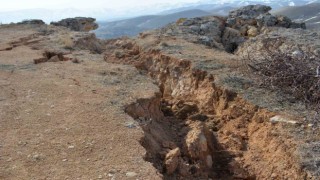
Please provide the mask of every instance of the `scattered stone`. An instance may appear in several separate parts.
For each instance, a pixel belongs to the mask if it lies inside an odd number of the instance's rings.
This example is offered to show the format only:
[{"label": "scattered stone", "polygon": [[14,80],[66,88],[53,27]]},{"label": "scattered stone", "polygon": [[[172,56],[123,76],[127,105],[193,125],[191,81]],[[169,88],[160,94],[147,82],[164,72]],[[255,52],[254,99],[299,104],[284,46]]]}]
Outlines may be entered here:
[{"label": "scattered stone", "polygon": [[137,173],[133,172],[127,172],[126,175],[128,177],[134,177],[138,175]]},{"label": "scattered stone", "polygon": [[135,123],[136,122],[133,122],[129,121],[131,122],[126,122],[125,125],[125,127],[129,128],[133,129],[131,128],[136,128],[137,127]]},{"label": "scattered stone", "polygon": [[212,167],[213,163],[212,156],[211,155],[207,155],[206,162],[207,167],[210,168]]},{"label": "scattered stone", "polygon": [[57,55],[52,57],[46,62],[59,62],[60,60],[58,56]]},{"label": "scattered stone", "polygon": [[271,118],[270,117],[270,122],[273,124],[279,123],[283,123],[294,124],[294,125],[299,124],[297,121],[291,120],[286,117],[278,115],[275,116]]},{"label": "scattered stone", "polygon": [[302,58],[304,56],[303,52],[302,52],[299,50],[295,50],[292,54],[293,57],[296,58]]},{"label": "scattered stone", "polygon": [[202,131],[198,129],[194,129],[194,130],[189,131],[186,137],[186,144],[188,152],[191,158],[198,158],[204,154],[208,149],[207,142],[207,140],[205,136]]},{"label": "scattered stone", "polygon": [[175,172],[179,164],[180,150],[179,148],[176,148],[168,152],[165,158],[165,161],[164,162],[167,174],[169,174],[169,175]]},{"label": "scattered stone", "polygon": [[257,28],[253,26],[249,26],[247,33],[248,36],[250,37],[254,37],[258,35],[258,29]]},{"label": "scattered stone", "polygon": [[308,127],[313,127],[315,125],[313,124],[308,124]]}]

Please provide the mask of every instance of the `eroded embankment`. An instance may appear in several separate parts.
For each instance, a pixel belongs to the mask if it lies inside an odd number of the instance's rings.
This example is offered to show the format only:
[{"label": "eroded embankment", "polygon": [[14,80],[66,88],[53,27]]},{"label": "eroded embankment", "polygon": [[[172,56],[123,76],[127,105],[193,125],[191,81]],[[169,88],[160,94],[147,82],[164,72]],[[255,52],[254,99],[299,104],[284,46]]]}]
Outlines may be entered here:
[{"label": "eroded embankment", "polygon": [[249,103],[236,93],[223,88],[216,85],[213,76],[202,70],[193,68],[190,61],[178,59],[165,55],[158,51],[152,50],[145,52],[135,46],[124,46],[127,52],[124,56],[107,56],[105,60],[121,63],[131,63],[141,70],[148,73],[158,84],[162,94],[152,99],[142,99],[126,107],[126,112],[140,122],[146,136],[141,140],[141,144],[148,150],[145,159],[153,163],[156,168],[163,174],[165,179],[199,179],[203,178],[222,179],[304,179],[308,176],[301,168],[295,153],[297,144],[283,131],[281,126],[270,124],[269,119],[275,114]]}]

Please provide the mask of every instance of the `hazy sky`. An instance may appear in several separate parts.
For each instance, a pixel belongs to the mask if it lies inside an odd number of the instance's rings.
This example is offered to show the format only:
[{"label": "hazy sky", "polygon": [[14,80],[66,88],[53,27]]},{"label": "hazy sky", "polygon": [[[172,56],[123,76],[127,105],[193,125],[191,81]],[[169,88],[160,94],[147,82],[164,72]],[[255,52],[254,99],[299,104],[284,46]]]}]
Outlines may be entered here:
[{"label": "hazy sky", "polygon": [[121,9],[127,8],[131,8],[139,6],[150,6],[158,4],[167,4],[188,3],[192,3],[200,1],[198,0],[6,0],[1,3],[0,10],[18,10],[22,9],[45,8],[53,9],[60,8],[77,8],[81,9],[86,8],[105,8],[112,9],[123,8]]}]

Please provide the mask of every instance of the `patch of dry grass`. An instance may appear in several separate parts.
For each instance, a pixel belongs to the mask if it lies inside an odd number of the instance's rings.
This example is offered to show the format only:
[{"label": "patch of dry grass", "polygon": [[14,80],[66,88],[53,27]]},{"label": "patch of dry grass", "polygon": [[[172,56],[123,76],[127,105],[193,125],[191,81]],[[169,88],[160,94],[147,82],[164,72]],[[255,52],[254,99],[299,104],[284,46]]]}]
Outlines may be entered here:
[{"label": "patch of dry grass", "polygon": [[60,36],[58,41],[60,41],[58,42],[64,46],[64,48],[69,49],[73,49],[74,45],[73,39],[70,33],[67,33],[63,34]]}]

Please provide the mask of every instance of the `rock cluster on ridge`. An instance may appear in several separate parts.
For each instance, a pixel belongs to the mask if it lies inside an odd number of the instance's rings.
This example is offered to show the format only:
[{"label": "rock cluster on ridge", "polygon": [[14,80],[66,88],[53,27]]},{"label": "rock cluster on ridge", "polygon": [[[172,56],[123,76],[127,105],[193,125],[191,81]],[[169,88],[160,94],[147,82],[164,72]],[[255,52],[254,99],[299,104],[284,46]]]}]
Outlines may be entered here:
[{"label": "rock cluster on ridge", "polygon": [[36,25],[44,25],[45,23],[43,20],[39,19],[31,19],[29,20],[25,20],[21,22],[17,23],[18,24],[24,24],[24,25],[28,24],[31,25],[29,24]]},{"label": "rock cluster on ridge", "polygon": [[169,25],[163,28],[162,32],[172,35],[179,36],[192,42],[206,45],[213,48],[217,48],[228,52],[232,52],[249,37],[254,37],[265,31],[267,27],[300,28],[304,29],[306,28],[304,23],[298,23],[292,22],[292,20],[285,16],[274,16],[269,13],[271,7],[263,5],[250,5],[231,11],[227,17],[220,17],[216,16],[200,17],[188,19],[180,19],[175,23]]},{"label": "rock cluster on ridge", "polygon": [[74,31],[84,31],[86,32],[97,29],[98,28],[98,24],[94,22],[97,20],[93,18],[79,17],[75,17],[77,18],[69,18],[63,19],[60,21],[56,22],[52,22],[49,24],[57,26],[63,26],[68,28]]}]

